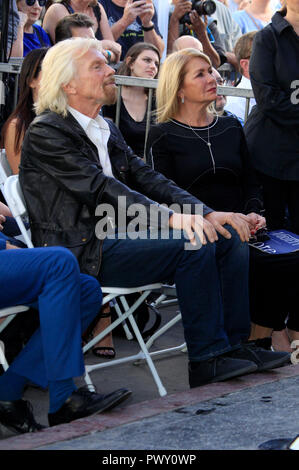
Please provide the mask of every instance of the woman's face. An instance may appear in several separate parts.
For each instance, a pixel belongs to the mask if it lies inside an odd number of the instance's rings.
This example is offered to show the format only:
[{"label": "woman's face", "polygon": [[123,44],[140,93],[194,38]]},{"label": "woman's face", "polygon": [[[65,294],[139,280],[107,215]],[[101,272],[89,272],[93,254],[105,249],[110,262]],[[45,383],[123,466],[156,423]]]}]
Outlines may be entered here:
[{"label": "woman's face", "polygon": [[131,72],[131,76],[143,78],[151,78],[151,79],[155,78],[158,72],[159,68],[159,58],[156,52],[149,50],[143,50],[137,57],[134,62],[130,66]]},{"label": "woman's face", "polygon": [[31,7],[27,5],[25,0],[19,0],[17,3],[18,10],[23,12],[27,14],[28,19],[27,20],[27,24],[34,24],[40,17],[42,10],[37,0],[35,2]]},{"label": "woman's face", "polygon": [[203,58],[195,57],[188,63],[185,69],[185,75],[181,89],[179,91],[178,95],[180,99],[184,98],[184,102],[185,104],[189,102],[202,104],[206,103],[207,105],[216,99],[217,95],[217,86],[215,76],[214,78],[212,68]]}]

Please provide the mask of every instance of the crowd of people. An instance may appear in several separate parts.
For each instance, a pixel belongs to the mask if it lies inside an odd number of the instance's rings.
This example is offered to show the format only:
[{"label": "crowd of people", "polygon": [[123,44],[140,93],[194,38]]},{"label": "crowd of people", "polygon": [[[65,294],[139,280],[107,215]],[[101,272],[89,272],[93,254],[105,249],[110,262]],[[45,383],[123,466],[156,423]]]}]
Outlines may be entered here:
[{"label": "crowd of people", "polygon": [[[12,172],[18,174],[28,211],[34,249],[29,250],[17,239],[16,225],[4,200],[0,205],[1,280],[8,285],[0,301],[0,308],[24,303],[39,312],[39,321],[0,379],[0,423],[18,433],[39,431],[42,427],[34,418],[30,403],[22,399],[24,387],[30,382],[49,389],[49,425],[52,426],[113,408],[131,395],[130,389],[122,388],[105,395],[76,388],[72,379],[84,373],[82,341],[91,324],[94,336],[110,324],[110,305],[102,305],[101,285],[125,287],[170,281],[175,284],[187,348],[189,383],[191,388],[289,364],[292,342],[299,340],[299,252],[293,247],[275,254],[262,250],[260,240],[271,240],[271,234],[280,231],[299,238],[299,104],[293,85],[299,75],[299,0],[284,0],[283,4],[268,0],[213,0],[205,3],[183,0],[16,0],[11,15],[16,19],[8,30],[7,55],[24,58],[20,76],[18,104],[2,127],[2,145]],[[219,69],[224,63],[230,64],[237,88],[253,89],[254,97],[249,104],[249,117],[245,119],[245,99],[233,96],[225,97],[216,90],[227,82]],[[122,85],[117,106],[115,74],[142,79],[157,79],[157,90],[150,106],[148,87]],[[116,356],[111,332],[92,349],[96,356],[107,360]],[[124,214],[137,205],[144,209],[133,237],[129,219],[118,227],[118,210]],[[116,215],[112,237],[95,209],[108,204]],[[146,137],[149,107],[151,128]]]}]

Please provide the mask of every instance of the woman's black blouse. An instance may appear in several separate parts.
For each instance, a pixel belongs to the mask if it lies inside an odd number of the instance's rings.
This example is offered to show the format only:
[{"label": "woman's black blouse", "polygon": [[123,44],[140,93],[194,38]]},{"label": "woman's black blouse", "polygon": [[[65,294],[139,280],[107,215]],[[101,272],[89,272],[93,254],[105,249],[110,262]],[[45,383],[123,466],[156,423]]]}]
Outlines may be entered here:
[{"label": "woman's black blouse", "polygon": [[[214,119],[209,130],[205,128],[191,128],[175,120],[153,126],[150,131],[147,143],[147,159],[152,162],[155,170],[160,172],[215,210],[227,211],[260,212],[262,207],[258,184],[250,167],[249,155],[242,127],[238,120],[233,117],[219,117]],[[208,133],[211,144],[211,154],[207,145]],[[199,136],[206,141],[201,140]]]},{"label": "woman's black blouse", "polygon": [[[119,124],[119,128],[127,144],[131,147],[135,154],[141,158],[145,157],[144,156],[145,139],[146,129],[147,113],[146,111],[142,121],[135,121],[132,117],[128,112],[123,102],[123,100],[121,97],[120,119]],[[115,122],[116,110],[116,104],[111,106],[103,106],[102,111],[103,116],[111,119]],[[155,103],[153,99],[152,106],[152,113],[155,108]],[[153,118],[151,114],[151,121],[153,121]]]}]

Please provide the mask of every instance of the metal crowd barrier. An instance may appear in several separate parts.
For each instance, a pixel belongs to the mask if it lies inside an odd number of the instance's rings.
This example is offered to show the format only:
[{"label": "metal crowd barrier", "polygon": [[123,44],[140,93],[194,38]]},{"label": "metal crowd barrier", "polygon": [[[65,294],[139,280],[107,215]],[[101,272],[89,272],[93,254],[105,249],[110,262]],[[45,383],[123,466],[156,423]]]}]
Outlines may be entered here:
[{"label": "metal crowd barrier", "polygon": [[[122,86],[137,86],[147,88],[149,89],[148,100],[148,104],[146,122],[145,145],[151,123],[152,107],[153,92],[157,87],[157,79],[146,79],[134,77],[115,75],[115,80],[118,87],[118,92],[116,110],[116,118],[115,122],[117,126],[119,126],[120,116],[120,109],[121,101],[120,99]],[[0,83],[2,83],[2,77],[3,73],[15,74],[16,76],[14,87],[14,107],[16,106],[18,95],[18,90],[19,76],[22,64],[23,58],[13,58],[7,63],[0,63]],[[250,98],[254,97],[252,90],[239,88],[228,86],[218,86],[217,89],[219,94],[227,96],[236,96],[246,99],[246,103],[244,120],[245,122],[249,114]],[[231,73],[233,69],[229,64],[225,64],[218,69],[220,73],[224,74]],[[0,103],[4,105],[3,98],[4,87],[0,87]]]},{"label": "metal crowd barrier", "polygon": [[0,104],[3,105],[5,104],[5,89],[3,81],[3,73],[14,74],[15,76],[14,88],[13,109],[16,106],[18,99],[19,74],[20,74],[23,58],[13,58],[7,63],[0,63]]},{"label": "metal crowd barrier", "polygon": [[[149,88],[148,103],[146,124],[145,141],[145,149],[148,133],[150,128],[151,122],[152,102],[153,90],[157,88],[157,84],[158,80],[154,79],[144,79],[135,77],[131,77],[115,75],[115,80],[118,87],[118,93],[116,109],[116,117],[115,122],[118,127],[119,125],[120,113],[120,109],[121,101],[120,103],[121,90],[122,86],[138,86],[146,88]],[[217,86],[218,95],[219,94],[226,96],[235,96],[245,98],[246,100],[244,121],[245,123],[249,113],[250,99],[254,98],[253,91],[249,89],[242,89],[237,87],[227,86]]]}]

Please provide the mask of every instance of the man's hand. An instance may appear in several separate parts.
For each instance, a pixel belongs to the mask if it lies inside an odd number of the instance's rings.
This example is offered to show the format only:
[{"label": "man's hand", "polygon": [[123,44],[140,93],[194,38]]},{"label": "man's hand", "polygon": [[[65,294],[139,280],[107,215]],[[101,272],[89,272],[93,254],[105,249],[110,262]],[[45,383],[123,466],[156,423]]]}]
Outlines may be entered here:
[{"label": "man's hand", "polygon": [[120,59],[121,55],[121,49],[122,51],[121,45],[114,41],[108,40],[102,40],[101,43],[103,50],[103,55],[107,58],[106,50],[108,50],[112,53],[111,62],[116,63],[118,63]]},{"label": "man's hand", "polygon": [[145,2],[144,5],[141,6],[142,10],[142,12],[138,15],[144,27],[148,27],[151,26],[151,21],[153,17],[155,12],[154,7],[152,0],[146,0],[146,4]]},{"label": "man's hand", "polygon": [[215,229],[211,223],[205,218],[200,215],[185,214],[173,213],[169,220],[169,226],[174,229],[181,230],[185,231],[192,245],[196,245],[196,241],[195,234],[197,234],[200,240],[203,245],[207,244],[207,239],[212,243],[219,239]]},{"label": "man's hand", "polygon": [[144,12],[144,7],[146,3],[146,0],[139,0],[135,1],[131,0],[128,0],[125,7],[124,8],[123,19],[127,26],[133,23],[137,17],[138,16]]},{"label": "man's hand", "polygon": [[6,217],[4,215],[0,214],[0,231],[4,230],[3,229],[3,225],[2,224],[6,221]]},{"label": "man's hand", "polygon": [[177,20],[178,21],[186,14],[190,12],[192,7],[192,2],[187,0],[179,0],[176,4],[173,12],[171,16],[172,18]]},{"label": "man's hand", "polygon": [[219,212],[215,211],[210,213],[205,216],[205,220],[207,220],[212,224],[216,231],[229,240],[231,237],[231,233],[222,226],[226,224],[233,226],[232,227],[236,230],[242,242],[249,241],[250,235],[251,222],[250,217],[244,215],[244,214],[229,212]]},{"label": "man's hand", "polygon": [[18,247],[14,245],[13,245],[7,241],[6,244],[6,249],[20,249],[20,247]]},{"label": "man's hand", "polygon": [[196,34],[199,38],[201,37],[206,33],[207,25],[208,20],[206,14],[204,17],[204,21],[201,17],[194,9],[190,14],[191,25],[186,24],[189,30],[193,29]]}]

